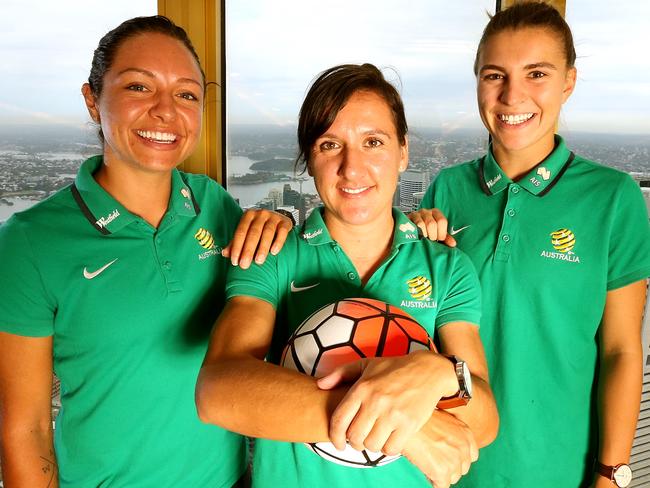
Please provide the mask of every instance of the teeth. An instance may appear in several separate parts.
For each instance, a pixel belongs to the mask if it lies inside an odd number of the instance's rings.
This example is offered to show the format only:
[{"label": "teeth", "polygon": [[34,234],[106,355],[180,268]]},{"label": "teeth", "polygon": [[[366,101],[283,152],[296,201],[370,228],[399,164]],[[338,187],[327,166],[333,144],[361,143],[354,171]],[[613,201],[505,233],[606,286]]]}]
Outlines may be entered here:
[{"label": "teeth", "polygon": [[534,113],[527,113],[523,114],[509,115],[502,114],[498,114],[498,118],[503,122],[510,125],[515,125],[520,124],[528,120],[533,117]]},{"label": "teeth", "polygon": [[346,193],[353,194],[357,194],[362,192],[368,189],[368,187],[361,187],[363,188],[358,188],[354,189],[350,188],[341,188],[342,191]]},{"label": "teeth", "polygon": [[138,130],[137,134],[144,138],[157,142],[164,143],[172,143],[176,140],[177,136],[174,134],[155,131],[146,131]]}]

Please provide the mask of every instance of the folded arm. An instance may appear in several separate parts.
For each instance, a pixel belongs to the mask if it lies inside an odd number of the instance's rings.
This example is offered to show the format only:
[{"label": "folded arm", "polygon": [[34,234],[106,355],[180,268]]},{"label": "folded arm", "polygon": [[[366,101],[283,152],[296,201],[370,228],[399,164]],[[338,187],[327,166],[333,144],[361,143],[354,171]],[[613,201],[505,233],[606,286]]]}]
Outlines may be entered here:
[{"label": "folded arm", "polygon": [[403,454],[429,478],[436,488],[446,488],[455,483],[470,469],[470,464],[478,459],[478,447],[483,447],[495,439],[498,428],[498,415],[495,402],[490,388],[485,358],[477,327],[468,323],[449,323],[438,330],[443,354],[455,354],[469,365],[473,383],[473,397],[467,405],[445,411],[437,409],[423,427],[410,438],[406,444]]},{"label": "folded arm", "polygon": [[205,359],[200,371],[196,389],[196,402],[199,415],[202,421],[219,425],[229,430],[250,436],[292,442],[316,442],[328,440],[329,417],[346,390],[340,388],[330,391],[319,390],[315,378],[263,361],[271,343],[275,320],[275,311],[270,304],[260,299],[248,297],[235,297],[228,302],[216,324]]},{"label": "folded arm", "polygon": [[489,385],[489,378],[487,364],[482,343],[480,339],[478,327],[468,323],[459,322],[447,324],[439,329],[439,335],[442,353],[457,356],[466,362],[471,372],[473,388],[472,398],[467,405],[448,410],[452,414],[470,427],[479,447],[484,447],[494,440],[498,431],[499,419],[495,400]]}]

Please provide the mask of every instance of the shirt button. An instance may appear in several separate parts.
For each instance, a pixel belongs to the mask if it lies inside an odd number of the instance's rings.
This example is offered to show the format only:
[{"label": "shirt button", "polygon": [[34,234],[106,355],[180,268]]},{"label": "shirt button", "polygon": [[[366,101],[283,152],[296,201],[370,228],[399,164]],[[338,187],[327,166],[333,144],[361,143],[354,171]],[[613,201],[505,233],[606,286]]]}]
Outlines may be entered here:
[{"label": "shirt button", "polygon": [[502,237],[502,240],[505,242],[509,242],[510,238],[510,236],[506,234],[505,233]]},{"label": "shirt button", "polygon": [[519,191],[520,191],[518,186],[512,186],[511,191],[515,194],[519,193]]},{"label": "shirt button", "polygon": [[334,252],[340,252],[340,247],[337,245],[333,245],[333,247],[332,247]]},{"label": "shirt button", "polygon": [[514,217],[516,213],[515,210],[511,209],[509,209],[507,213],[510,217]]},{"label": "shirt button", "polygon": [[350,280],[354,280],[356,278],[356,274],[352,272],[349,272],[347,275]]},{"label": "shirt button", "polygon": [[170,261],[166,261],[163,263],[163,267],[167,270],[170,270],[172,266],[172,263]]}]

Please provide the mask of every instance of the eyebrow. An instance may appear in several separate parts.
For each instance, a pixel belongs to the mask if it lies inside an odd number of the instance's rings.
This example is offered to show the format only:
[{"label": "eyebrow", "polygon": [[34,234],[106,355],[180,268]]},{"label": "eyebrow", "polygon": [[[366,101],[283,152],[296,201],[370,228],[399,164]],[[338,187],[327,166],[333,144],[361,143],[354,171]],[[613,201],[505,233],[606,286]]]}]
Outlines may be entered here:
[{"label": "eyebrow", "polygon": [[[392,138],[391,137],[390,133],[388,133],[380,129],[370,129],[363,132],[362,135],[382,135],[388,138]],[[338,137],[334,134],[329,132],[327,132],[318,137],[318,139],[325,138],[332,138],[336,139]]]},{"label": "eyebrow", "polygon": [[[152,72],[144,69],[138,68],[126,68],[117,73],[118,77],[125,73],[130,72],[136,72],[144,75],[148,77],[154,78],[157,76]],[[191,78],[180,78],[175,81],[193,83],[201,87],[204,86],[196,80]]]},{"label": "eyebrow", "polygon": [[[555,70],[558,68],[553,64],[548,62],[537,62],[535,63],[528,64],[524,66],[524,70],[527,70],[541,68],[545,68]],[[480,72],[487,70],[495,70],[504,72],[506,71],[503,67],[496,65],[492,64],[488,64],[481,67],[479,71]]]}]

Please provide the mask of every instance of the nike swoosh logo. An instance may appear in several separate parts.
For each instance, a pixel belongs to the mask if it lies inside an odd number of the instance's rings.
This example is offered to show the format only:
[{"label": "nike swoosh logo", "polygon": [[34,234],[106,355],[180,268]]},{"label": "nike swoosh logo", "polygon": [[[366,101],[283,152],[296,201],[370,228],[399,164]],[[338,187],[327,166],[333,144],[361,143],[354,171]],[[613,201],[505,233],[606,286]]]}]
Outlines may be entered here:
[{"label": "nike swoosh logo", "polygon": [[458,229],[454,229],[452,225],[450,232],[448,233],[452,236],[453,236],[470,227],[471,227],[471,223],[470,225],[467,225]]},{"label": "nike swoosh logo", "polygon": [[307,290],[315,287],[319,285],[321,283],[317,283],[313,285],[303,287],[299,287],[295,286],[294,282],[292,281],[290,286],[291,290],[291,292],[298,292]]},{"label": "nike swoosh logo", "polygon": [[86,279],[90,280],[94,278],[100,274],[110,266],[115,263],[118,259],[119,258],[117,258],[112,261],[106,264],[100,268],[95,271],[91,272],[88,271],[86,267],[84,267],[83,274]]}]

